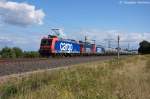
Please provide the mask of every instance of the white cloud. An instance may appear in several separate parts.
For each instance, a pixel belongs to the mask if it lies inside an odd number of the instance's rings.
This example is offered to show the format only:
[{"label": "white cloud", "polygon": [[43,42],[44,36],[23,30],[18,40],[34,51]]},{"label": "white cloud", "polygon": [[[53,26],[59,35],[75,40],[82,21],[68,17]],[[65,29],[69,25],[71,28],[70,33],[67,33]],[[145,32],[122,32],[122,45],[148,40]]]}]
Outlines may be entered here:
[{"label": "white cloud", "polygon": [[[100,44],[105,46],[106,48],[108,45],[108,41],[103,40],[106,39],[114,39],[111,41],[111,45],[113,45],[110,47],[116,47],[117,45],[117,38],[118,34],[120,37],[120,41],[122,42],[120,42],[122,47],[126,48],[128,47],[128,43],[130,43],[130,47],[137,48],[138,48],[139,44],[139,42],[140,42],[144,40],[150,41],[150,33],[134,33],[130,32],[132,33],[128,32],[129,33],[119,31],[117,30],[110,30],[104,31],[93,29],[83,29],[79,31],[78,31],[73,34],[74,39],[83,40],[84,40],[84,36],[88,36],[89,40],[96,40],[97,44]],[[72,34],[68,34],[71,35],[68,37],[72,37]]]},{"label": "white cloud", "polygon": [[13,35],[7,34],[9,35],[5,34],[1,34],[3,35],[0,35],[0,49],[6,46],[10,47],[14,47],[14,46],[22,48],[24,50],[33,50],[37,51],[39,49],[41,37],[40,35],[31,36],[27,37],[29,36],[19,35]]},{"label": "white cloud", "polygon": [[5,37],[0,37],[0,49],[6,46],[12,46],[13,44],[13,40],[12,42],[9,38]]},{"label": "white cloud", "polygon": [[45,13],[40,9],[36,9],[34,5],[30,5],[26,3],[19,3],[10,1],[6,1],[2,0],[1,2],[0,0],[0,19],[5,23],[9,24],[22,26],[26,26],[34,24],[41,24],[44,22],[42,21],[45,15]]}]

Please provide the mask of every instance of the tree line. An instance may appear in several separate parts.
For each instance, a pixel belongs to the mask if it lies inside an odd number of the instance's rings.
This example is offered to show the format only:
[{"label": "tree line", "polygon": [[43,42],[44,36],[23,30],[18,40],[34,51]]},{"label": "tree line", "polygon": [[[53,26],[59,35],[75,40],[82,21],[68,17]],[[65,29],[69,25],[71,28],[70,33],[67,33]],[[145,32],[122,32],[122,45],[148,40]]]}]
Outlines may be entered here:
[{"label": "tree line", "polygon": [[139,43],[139,49],[138,50],[139,54],[150,54],[150,42],[149,42],[145,40]]},{"label": "tree line", "polygon": [[36,58],[41,56],[39,54],[38,51],[24,51],[20,48],[16,47],[11,48],[7,47],[4,48],[3,47],[1,51],[0,49],[0,57],[3,58]]}]

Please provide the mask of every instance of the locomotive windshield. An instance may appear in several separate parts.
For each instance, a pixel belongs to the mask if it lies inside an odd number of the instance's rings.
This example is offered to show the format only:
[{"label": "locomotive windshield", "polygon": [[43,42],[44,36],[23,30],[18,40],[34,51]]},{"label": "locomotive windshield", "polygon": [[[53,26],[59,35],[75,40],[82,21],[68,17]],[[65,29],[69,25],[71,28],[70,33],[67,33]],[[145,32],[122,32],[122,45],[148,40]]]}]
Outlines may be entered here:
[{"label": "locomotive windshield", "polygon": [[49,39],[42,39],[41,44],[41,46],[47,46],[51,45],[51,41],[53,40]]}]

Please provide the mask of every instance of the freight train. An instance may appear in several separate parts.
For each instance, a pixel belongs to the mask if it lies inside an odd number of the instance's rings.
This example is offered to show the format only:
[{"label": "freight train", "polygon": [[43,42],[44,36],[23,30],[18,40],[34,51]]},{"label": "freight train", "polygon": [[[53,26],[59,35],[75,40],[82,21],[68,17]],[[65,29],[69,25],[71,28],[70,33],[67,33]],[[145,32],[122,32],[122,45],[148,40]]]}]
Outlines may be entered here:
[{"label": "freight train", "polygon": [[[61,39],[56,36],[51,35],[47,35],[49,36],[47,37],[42,38],[39,52],[41,56],[48,56],[46,57],[53,56],[73,56],[86,55],[90,56],[88,55],[108,55],[117,54],[117,49],[109,48],[104,48],[103,46],[94,44],[88,42],[78,41],[70,39]],[[123,50],[120,49],[120,54],[130,54],[130,52]]]}]

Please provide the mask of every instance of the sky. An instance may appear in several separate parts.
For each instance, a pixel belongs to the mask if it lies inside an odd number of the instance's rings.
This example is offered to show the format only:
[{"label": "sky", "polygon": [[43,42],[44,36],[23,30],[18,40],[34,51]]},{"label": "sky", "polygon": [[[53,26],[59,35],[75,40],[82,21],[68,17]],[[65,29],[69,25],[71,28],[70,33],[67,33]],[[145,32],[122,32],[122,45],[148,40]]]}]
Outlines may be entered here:
[{"label": "sky", "polygon": [[112,39],[111,43],[111,47],[116,47],[117,34],[120,36],[121,44],[120,42],[122,48],[127,48],[130,43],[130,49],[137,49],[139,44],[142,40],[146,40],[150,41],[150,0],[0,0],[0,48],[7,46],[11,47],[16,46],[21,48],[24,50],[38,50],[40,45],[40,41],[42,37],[46,36],[51,33],[51,28],[60,28],[66,36],[66,38],[78,40],[84,40],[84,36],[87,36],[89,40],[96,40],[96,44],[101,44],[107,47],[108,43],[107,44],[107,39]]}]

